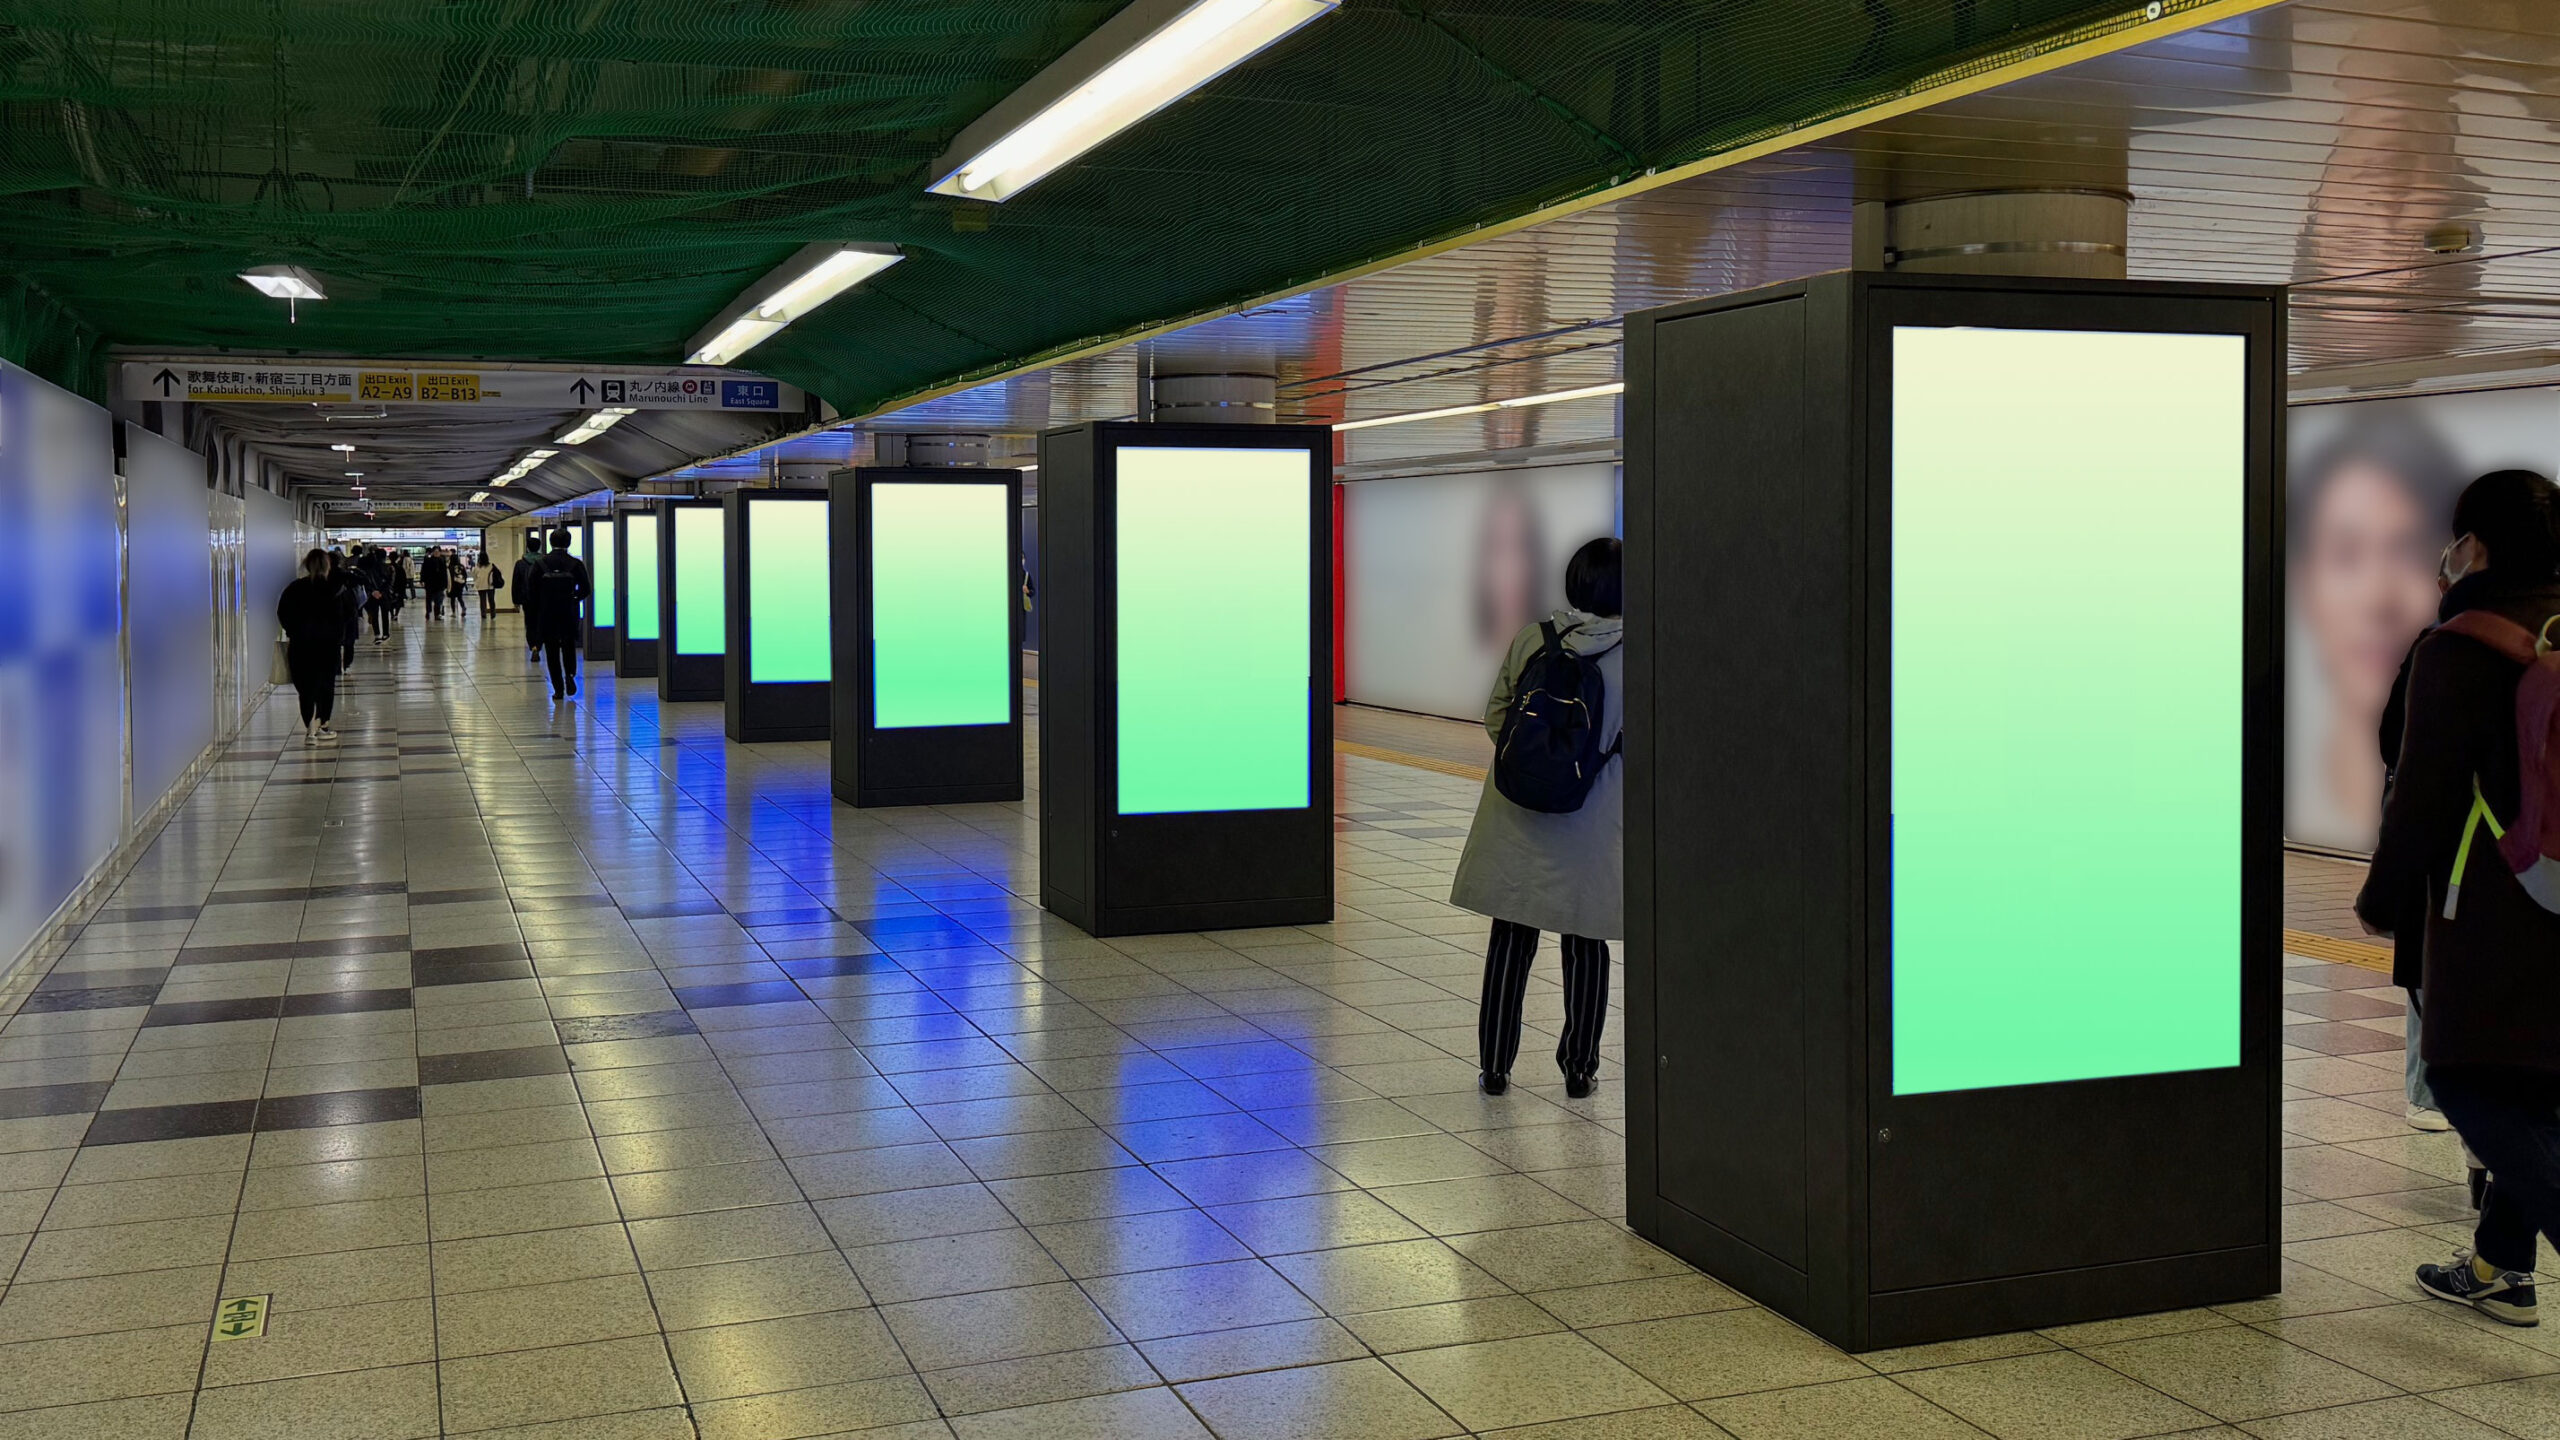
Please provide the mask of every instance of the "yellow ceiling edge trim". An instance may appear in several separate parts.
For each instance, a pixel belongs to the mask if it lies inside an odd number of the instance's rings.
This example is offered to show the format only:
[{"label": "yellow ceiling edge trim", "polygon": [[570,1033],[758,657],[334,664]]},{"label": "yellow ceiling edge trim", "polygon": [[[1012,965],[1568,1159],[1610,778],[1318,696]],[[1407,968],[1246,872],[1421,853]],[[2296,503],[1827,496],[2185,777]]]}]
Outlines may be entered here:
[{"label": "yellow ceiling edge trim", "polygon": [[1925,83],[1893,98],[1593,192],[1236,303],[1105,338],[998,371],[917,391],[819,429],[864,421],[975,388],[1034,373],[1387,271],[1874,124],[2284,3],[2289,0],[2213,0],[2209,3],[2038,53],[1934,85]]}]

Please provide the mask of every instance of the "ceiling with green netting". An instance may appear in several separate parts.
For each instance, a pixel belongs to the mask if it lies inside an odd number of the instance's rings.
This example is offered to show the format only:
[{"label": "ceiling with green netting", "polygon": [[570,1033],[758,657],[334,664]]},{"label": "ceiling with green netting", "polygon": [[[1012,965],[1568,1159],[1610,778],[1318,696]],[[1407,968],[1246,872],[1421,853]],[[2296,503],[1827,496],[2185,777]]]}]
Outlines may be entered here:
[{"label": "ceiling with green netting", "polygon": [[[0,353],[95,393],[102,347],[606,362],[677,362],[686,339],[763,272],[809,240],[894,241],[910,260],[759,348],[748,362],[856,413],[939,384],[1273,291],[1857,107],[1938,72],[2079,26],[2138,21],[2140,4],[2078,0],[1356,0],[1001,207],[926,194],[933,161],[958,131],[1108,17],[1117,0],[4,0],[0,34]],[[331,299],[301,307],[299,323],[232,277],[248,265],[284,262],[318,273]]]}]

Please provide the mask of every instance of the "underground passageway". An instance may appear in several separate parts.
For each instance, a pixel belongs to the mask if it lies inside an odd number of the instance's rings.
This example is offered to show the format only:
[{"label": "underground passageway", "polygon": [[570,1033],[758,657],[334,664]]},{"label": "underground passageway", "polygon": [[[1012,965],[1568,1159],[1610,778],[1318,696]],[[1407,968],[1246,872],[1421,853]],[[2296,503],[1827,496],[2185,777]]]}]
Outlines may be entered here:
[{"label": "underground passageway", "polygon": [[[2419,1302],[2405,1276],[2467,1230],[2453,1142],[2400,1125],[2396,996],[2366,969],[2299,960],[2289,972],[2292,1259],[2279,1300],[1851,1358],[1625,1233],[1617,1017],[1598,1097],[1568,1104],[1544,1057],[1560,1012],[1551,956],[1541,961],[1517,1088],[1498,1100],[1474,1093],[1474,1004],[1483,923],[1443,903],[1475,793],[1465,727],[1347,711],[1334,782],[1341,910],[1330,927],[1092,941],[1036,910],[1035,804],[857,812],[829,801],[824,745],[729,745],[716,706],[672,705],[597,672],[579,704],[554,708],[510,618],[406,625],[348,677],[336,747],[304,748],[283,697],[269,703],[0,1034],[0,1382],[0,1435],[421,1436],[591,1418],[543,1436],[958,1436],[1440,1436],[1597,1417],[1537,1436],[2140,1435],[2346,1405],[2254,1434],[2492,1434],[2457,1417],[2539,1414],[2560,1347]],[[204,1316],[240,1297],[259,1300],[260,1337],[208,1340]]]}]

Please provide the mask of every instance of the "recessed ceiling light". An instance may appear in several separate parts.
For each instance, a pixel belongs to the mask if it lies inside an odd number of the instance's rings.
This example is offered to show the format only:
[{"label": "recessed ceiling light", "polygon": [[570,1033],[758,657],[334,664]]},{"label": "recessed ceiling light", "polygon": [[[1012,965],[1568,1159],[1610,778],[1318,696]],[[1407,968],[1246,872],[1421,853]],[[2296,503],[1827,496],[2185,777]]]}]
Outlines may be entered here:
[{"label": "recessed ceiling light", "polygon": [[288,299],[290,321],[297,323],[299,302],[326,300],[326,293],[317,279],[302,267],[282,264],[256,266],[238,274],[238,278],[267,297]]},{"label": "recessed ceiling light", "polygon": [[342,453],[351,454],[356,450],[356,446],[351,443],[340,442],[331,444],[330,448],[334,451]]},{"label": "recessed ceiling light", "polygon": [[805,246],[744,292],[689,341],[687,364],[725,365],[840,294],[905,258],[895,246],[823,242]]},{"label": "recessed ceiling light", "polygon": [[933,191],[951,196],[1001,202],[1338,6],[1332,0],[1135,0],[962,132],[937,163]]},{"label": "recessed ceiling light", "polygon": [[611,428],[636,411],[630,407],[606,407],[587,417],[569,431],[557,437],[555,444],[580,445]]},{"label": "recessed ceiling light", "polygon": [[360,478],[368,472],[354,470],[342,472],[347,478]]}]

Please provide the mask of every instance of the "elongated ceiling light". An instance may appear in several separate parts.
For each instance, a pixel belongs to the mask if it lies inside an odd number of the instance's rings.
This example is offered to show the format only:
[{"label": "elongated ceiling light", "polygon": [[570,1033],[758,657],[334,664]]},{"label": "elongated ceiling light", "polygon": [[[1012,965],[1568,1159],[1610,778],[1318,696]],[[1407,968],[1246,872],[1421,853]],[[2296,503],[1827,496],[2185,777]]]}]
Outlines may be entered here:
[{"label": "elongated ceiling light", "polygon": [[1280,39],[1337,8],[1339,0],[1135,0],[964,131],[936,164],[935,193],[996,203],[1009,199],[1096,146],[1150,116]]},{"label": "elongated ceiling light", "polygon": [[493,488],[504,487],[529,474],[544,462],[558,454],[557,450],[546,448],[538,448],[528,452],[524,457],[494,478],[491,483]]},{"label": "elongated ceiling light", "polygon": [[1477,404],[1382,416],[1335,424],[1331,428],[1337,432],[1534,406],[1588,398],[1619,395],[1624,389],[1623,381]]},{"label": "elongated ceiling light", "polygon": [[743,293],[689,341],[687,364],[725,365],[840,294],[904,259],[901,252],[889,245],[823,242],[805,246]]},{"label": "elongated ceiling light", "polygon": [[611,428],[636,411],[631,407],[606,407],[585,418],[577,426],[555,438],[555,444],[580,445]]},{"label": "elongated ceiling light", "polygon": [[285,298],[288,302],[290,323],[298,323],[298,304],[303,301],[318,301],[327,299],[325,290],[311,273],[299,266],[280,264],[253,267],[238,274],[239,279],[269,298]]}]

